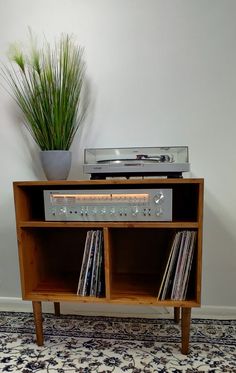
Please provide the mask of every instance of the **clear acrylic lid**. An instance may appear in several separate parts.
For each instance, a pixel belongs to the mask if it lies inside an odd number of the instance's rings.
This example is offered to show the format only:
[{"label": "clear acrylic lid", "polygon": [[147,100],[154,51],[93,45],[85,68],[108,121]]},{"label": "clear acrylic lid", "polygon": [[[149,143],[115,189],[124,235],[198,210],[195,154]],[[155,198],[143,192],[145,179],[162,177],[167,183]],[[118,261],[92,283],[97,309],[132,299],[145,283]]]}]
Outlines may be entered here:
[{"label": "clear acrylic lid", "polygon": [[129,162],[133,162],[137,161],[145,163],[189,163],[188,150],[188,146],[171,146],[169,147],[141,147],[119,148],[92,148],[84,150],[84,164],[117,164],[129,161]]}]

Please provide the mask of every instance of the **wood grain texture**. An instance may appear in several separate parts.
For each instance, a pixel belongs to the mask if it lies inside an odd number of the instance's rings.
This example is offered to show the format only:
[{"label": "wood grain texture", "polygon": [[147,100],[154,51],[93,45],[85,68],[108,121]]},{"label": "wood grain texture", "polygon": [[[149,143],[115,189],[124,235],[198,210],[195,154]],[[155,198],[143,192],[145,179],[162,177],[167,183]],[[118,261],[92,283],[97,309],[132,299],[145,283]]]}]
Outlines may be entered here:
[{"label": "wood grain texture", "polygon": [[33,301],[32,303],[33,309],[34,319],[36,334],[36,341],[38,346],[42,346],[44,343],[43,331],[42,312],[42,305],[40,301]]},{"label": "wood grain texture", "polygon": [[189,308],[183,307],[182,310],[181,326],[182,336],[182,345],[181,352],[184,354],[188,354],[189,350],[189,344],[190,332],[191,314],[191,308]]}]

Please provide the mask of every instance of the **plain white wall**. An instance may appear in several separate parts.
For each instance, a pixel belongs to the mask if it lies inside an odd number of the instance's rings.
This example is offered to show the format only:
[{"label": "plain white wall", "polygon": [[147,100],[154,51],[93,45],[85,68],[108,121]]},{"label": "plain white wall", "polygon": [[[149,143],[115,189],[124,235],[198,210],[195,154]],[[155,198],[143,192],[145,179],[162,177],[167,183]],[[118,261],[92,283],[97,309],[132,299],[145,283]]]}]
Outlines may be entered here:
[{"label": "plain white wall", "polygon": [[[9,43],[17,41],[26,42],[28,25],[40,38],[43,32],[50,41],[63,32],[73,33],[84,47],[91,98],[90,112],[85,124],[78,134],[73,146],[73,164],[69,179],[82,178],[83,148],[90,147],[189,145],[192,176],[205,178],[204,242],[202,305],[236,307],[236,203],[235,192],[236,176],[235,172],[236,158],[235,144],[236,136],[236,20],[236,0],[42,0],[37,2],[30,0],[0,0],[0,59],[5,62]],[[0,87],[0,158],[1,162],[0,245],[0,297],[20,297],[20,291],[12,187],[12,180],[34,180],[44,178],[38,158],[38,149],[24,131],[15,115],[13,103],[4,89]]]}]

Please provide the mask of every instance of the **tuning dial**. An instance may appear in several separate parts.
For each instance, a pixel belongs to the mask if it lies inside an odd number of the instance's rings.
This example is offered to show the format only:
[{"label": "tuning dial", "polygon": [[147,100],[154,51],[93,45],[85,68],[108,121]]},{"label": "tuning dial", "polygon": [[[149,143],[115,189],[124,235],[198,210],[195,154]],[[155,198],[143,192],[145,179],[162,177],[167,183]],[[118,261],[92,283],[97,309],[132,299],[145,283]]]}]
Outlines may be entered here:
[{"label": "tuning dial", "polygon": [[164,196],[163,192],[159,191],[161,192],[157,192],[154,196],[153,198],[156,205],[157,204],[158,204],[162,202],[164,198]]}]

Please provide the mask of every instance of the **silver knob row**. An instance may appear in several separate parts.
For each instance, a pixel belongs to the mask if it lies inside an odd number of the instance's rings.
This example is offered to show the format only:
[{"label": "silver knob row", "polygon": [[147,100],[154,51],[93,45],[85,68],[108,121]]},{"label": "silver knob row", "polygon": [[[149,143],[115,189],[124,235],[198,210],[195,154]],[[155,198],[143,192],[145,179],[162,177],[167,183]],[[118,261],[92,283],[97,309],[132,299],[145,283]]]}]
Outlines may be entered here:
[{"label": "silver knob row", "polygon": [[157,216],[159,216],[163,214],[163,210],[160,206],[154,210],[153,210],[149,208],[138,208],[137,206],[133,206],[131,209],[123,208],[118,208],[117,210],[113,207],[109,209],[105,208],[107,207],[103,207],[100,209],[94,208],[90,210],[89,209],[88,207],[83,207],[78,210],[71,210],[66,207],[67,206],[63,206],[58,209],[59,210],[53,209],[52,208],[51,214],[54,216],[58,215],[62,216],[76,214],[83,216],[87,216],[90,215],[94,216],[98,215],[98,216],[102,215],[102,216],[106,215],[117,216],[126,216],[131,214],[133,216],[143,215],[144,216],[150,216],[153,214]]}]

